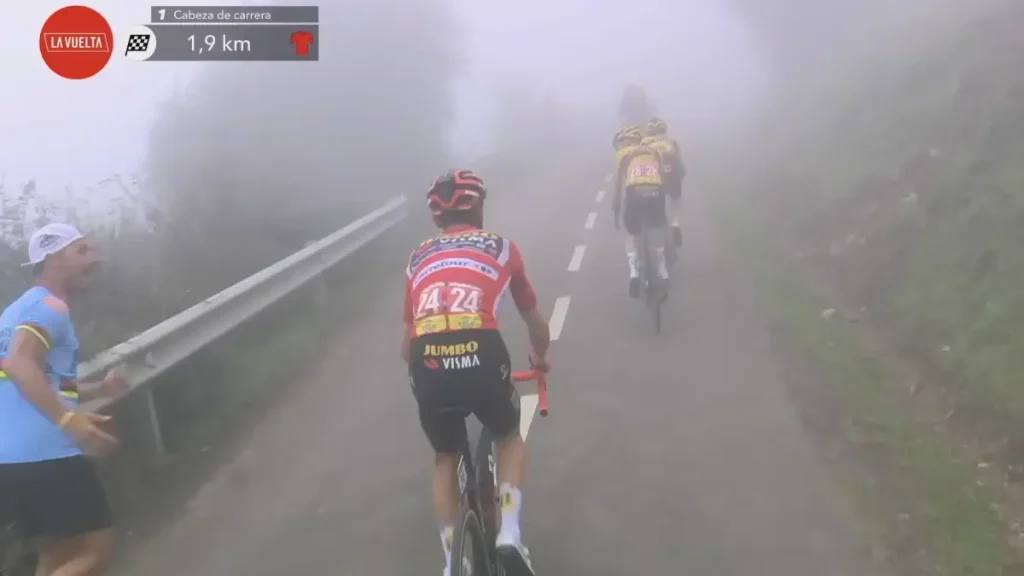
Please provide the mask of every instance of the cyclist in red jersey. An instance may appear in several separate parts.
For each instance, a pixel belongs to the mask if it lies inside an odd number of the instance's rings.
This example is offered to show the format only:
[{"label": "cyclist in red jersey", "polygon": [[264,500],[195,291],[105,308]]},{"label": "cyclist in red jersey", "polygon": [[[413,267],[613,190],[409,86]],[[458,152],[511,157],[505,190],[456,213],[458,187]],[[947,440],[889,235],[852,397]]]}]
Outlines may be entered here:
[{"label": "cyclist in red jersey", "polygon": [[499,439],[497,451],[499,491],[501,506],[501,528],[496,540],[498,551],[506,557],[510,576],[533,574],[528,551],[522,543],[519,519],[525,463],[525,445],[519,433],[519,398],[511,380],[511,360],[498,328],[497,311],[505,293],[509,291],[528,328],[536,368],[547,371],[546,354],[551,340],[547,323],[537,310],[537,298],[526,276],[522,255],[514,242],[483,229],[483,204],[487,193],[482,180],[469,170],[457,170],[439,177],[428,190],[428,205],[441,234],[422,243],[409,257],[404,306],[405,333],[402,352],[408,366],[422,427],[435,452],[434,504],[446,560],[444,575],[449,576],[454,527],[459,512],[458,461],[461,448],[466,441],[465,417],[472,413]]}]

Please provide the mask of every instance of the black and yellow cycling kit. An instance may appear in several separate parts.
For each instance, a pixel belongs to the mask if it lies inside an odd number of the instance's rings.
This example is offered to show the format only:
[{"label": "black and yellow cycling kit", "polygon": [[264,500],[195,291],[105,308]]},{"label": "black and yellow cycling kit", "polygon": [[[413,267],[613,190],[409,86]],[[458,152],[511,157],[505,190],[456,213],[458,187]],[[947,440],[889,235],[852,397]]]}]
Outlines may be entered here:
[{"label": "black and yellow cycling kit", "polygon": [[617,152],[616,159],[615,195],[616,209],[622,201],[622,214],[623,222],[628,233],[633,236],[638,235],[643,228],[659,228],[666,225],[663,163],[661,155],[655,148],[641,144],[635,144],[626,146]]},{"label": "black and yellow cycling kit", "polygon": [[616,191],[624,191],[629,188],[637,186],[660,186],[663,182],[663,165],[661,154],[656,148],[639,144],[634,144],[625,146],[616,152]]},{"label": "black and yellow cycling kit", "polygon": [[664,183],[663,191],[668,196],[677,199],[681,197],[682,183],[685,173],[680,146],[676,140],[666,135],[652,135],[644,138],[642,144],[652,147],[660,153],[663,165]]}]

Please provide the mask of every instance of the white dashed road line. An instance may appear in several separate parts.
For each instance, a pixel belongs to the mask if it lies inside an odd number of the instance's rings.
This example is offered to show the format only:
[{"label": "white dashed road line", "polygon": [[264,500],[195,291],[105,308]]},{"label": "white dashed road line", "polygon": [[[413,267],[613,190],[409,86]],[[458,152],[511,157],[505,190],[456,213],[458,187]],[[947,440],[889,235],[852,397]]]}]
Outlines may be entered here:
[{"label": "white dashed road line", "polygon": [[561,296],[556,299],[554,305],[549,323],[550,337],[551,341],[557,341],[563,328],[570,302],[570,296]]},{"label": "white dashed road line", "polygon": [[539,398],[537,394],[526,394],[520,396],[520,414],[521,412],[520,429],[521,436],[525,442],[528,435],[529,430],[536,414],[536,410],[539,404]]},{"label": "white dashed road line", "polygon": [[611,182],[613,178],[613,175],[610,173],[606,175],[605,182]]},{"label": "white dashed road line", "polygon": [[597,216],[597,212],[590,212],[587,216],[584,226],[584,229],[589,230],[593,228],[595,224]]},{"label": "white dashed road line", "polygon": [[568,266],[568,271],[572,272],[579,271],[584,256],[586,245],[577,245],[575,248],[571,259]]},{"label": "white dashed road line", "polygon": [[598,203],[602,202],[603,199],[606,192],[604,189],[598,191],[596,198],[596,202]]}]

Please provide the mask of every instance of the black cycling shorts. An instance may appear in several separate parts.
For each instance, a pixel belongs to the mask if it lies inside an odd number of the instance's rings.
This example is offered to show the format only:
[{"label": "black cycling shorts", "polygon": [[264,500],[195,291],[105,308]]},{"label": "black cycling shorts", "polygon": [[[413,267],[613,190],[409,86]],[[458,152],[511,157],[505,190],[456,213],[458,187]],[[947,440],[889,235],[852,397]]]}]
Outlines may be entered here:
[{"label": "black cycling shorts", "polygon": [[628,233],[633,236],[639,235],[643,227],[652,228],[664,227],[667,223],[666,212],[666,200],[659,187],[653,186],[626,187],[623,214],[623,223]]},{"label": "black cycling shorts", "polygon": [[409,369],[413,391],[418,403],[421,425],[436,453],[450,454],[459,453],[467,440],[465,418],[472,413],[497,437],[503,437],[519,427],[520,418],[518,394],[512,383],[510,358],[502,337],[497,330],[465,330],[456,332],[425,335],[414,339],[411,344]]},{"label": "black cycling shorts", "polygon": [[0,464],[0,526],[13,525],[19,537],[29,540],[37,538],[59,540],[71,538],[112,527],[113,523],[111,510],[103,487],[93,463],[84,456],[74,456],[64,458],[34,462]]}]

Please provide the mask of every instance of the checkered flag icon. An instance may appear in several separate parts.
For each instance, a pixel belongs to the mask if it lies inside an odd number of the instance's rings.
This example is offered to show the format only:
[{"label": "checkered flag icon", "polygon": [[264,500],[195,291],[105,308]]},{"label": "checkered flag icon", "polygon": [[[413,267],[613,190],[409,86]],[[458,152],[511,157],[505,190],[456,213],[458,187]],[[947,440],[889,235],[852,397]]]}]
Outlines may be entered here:
[{"label": "checkered flag icon", "polygon": [[147,52],[151,36],[150,34],[131,34],[128,40],[125,55],[131,52]]}]

